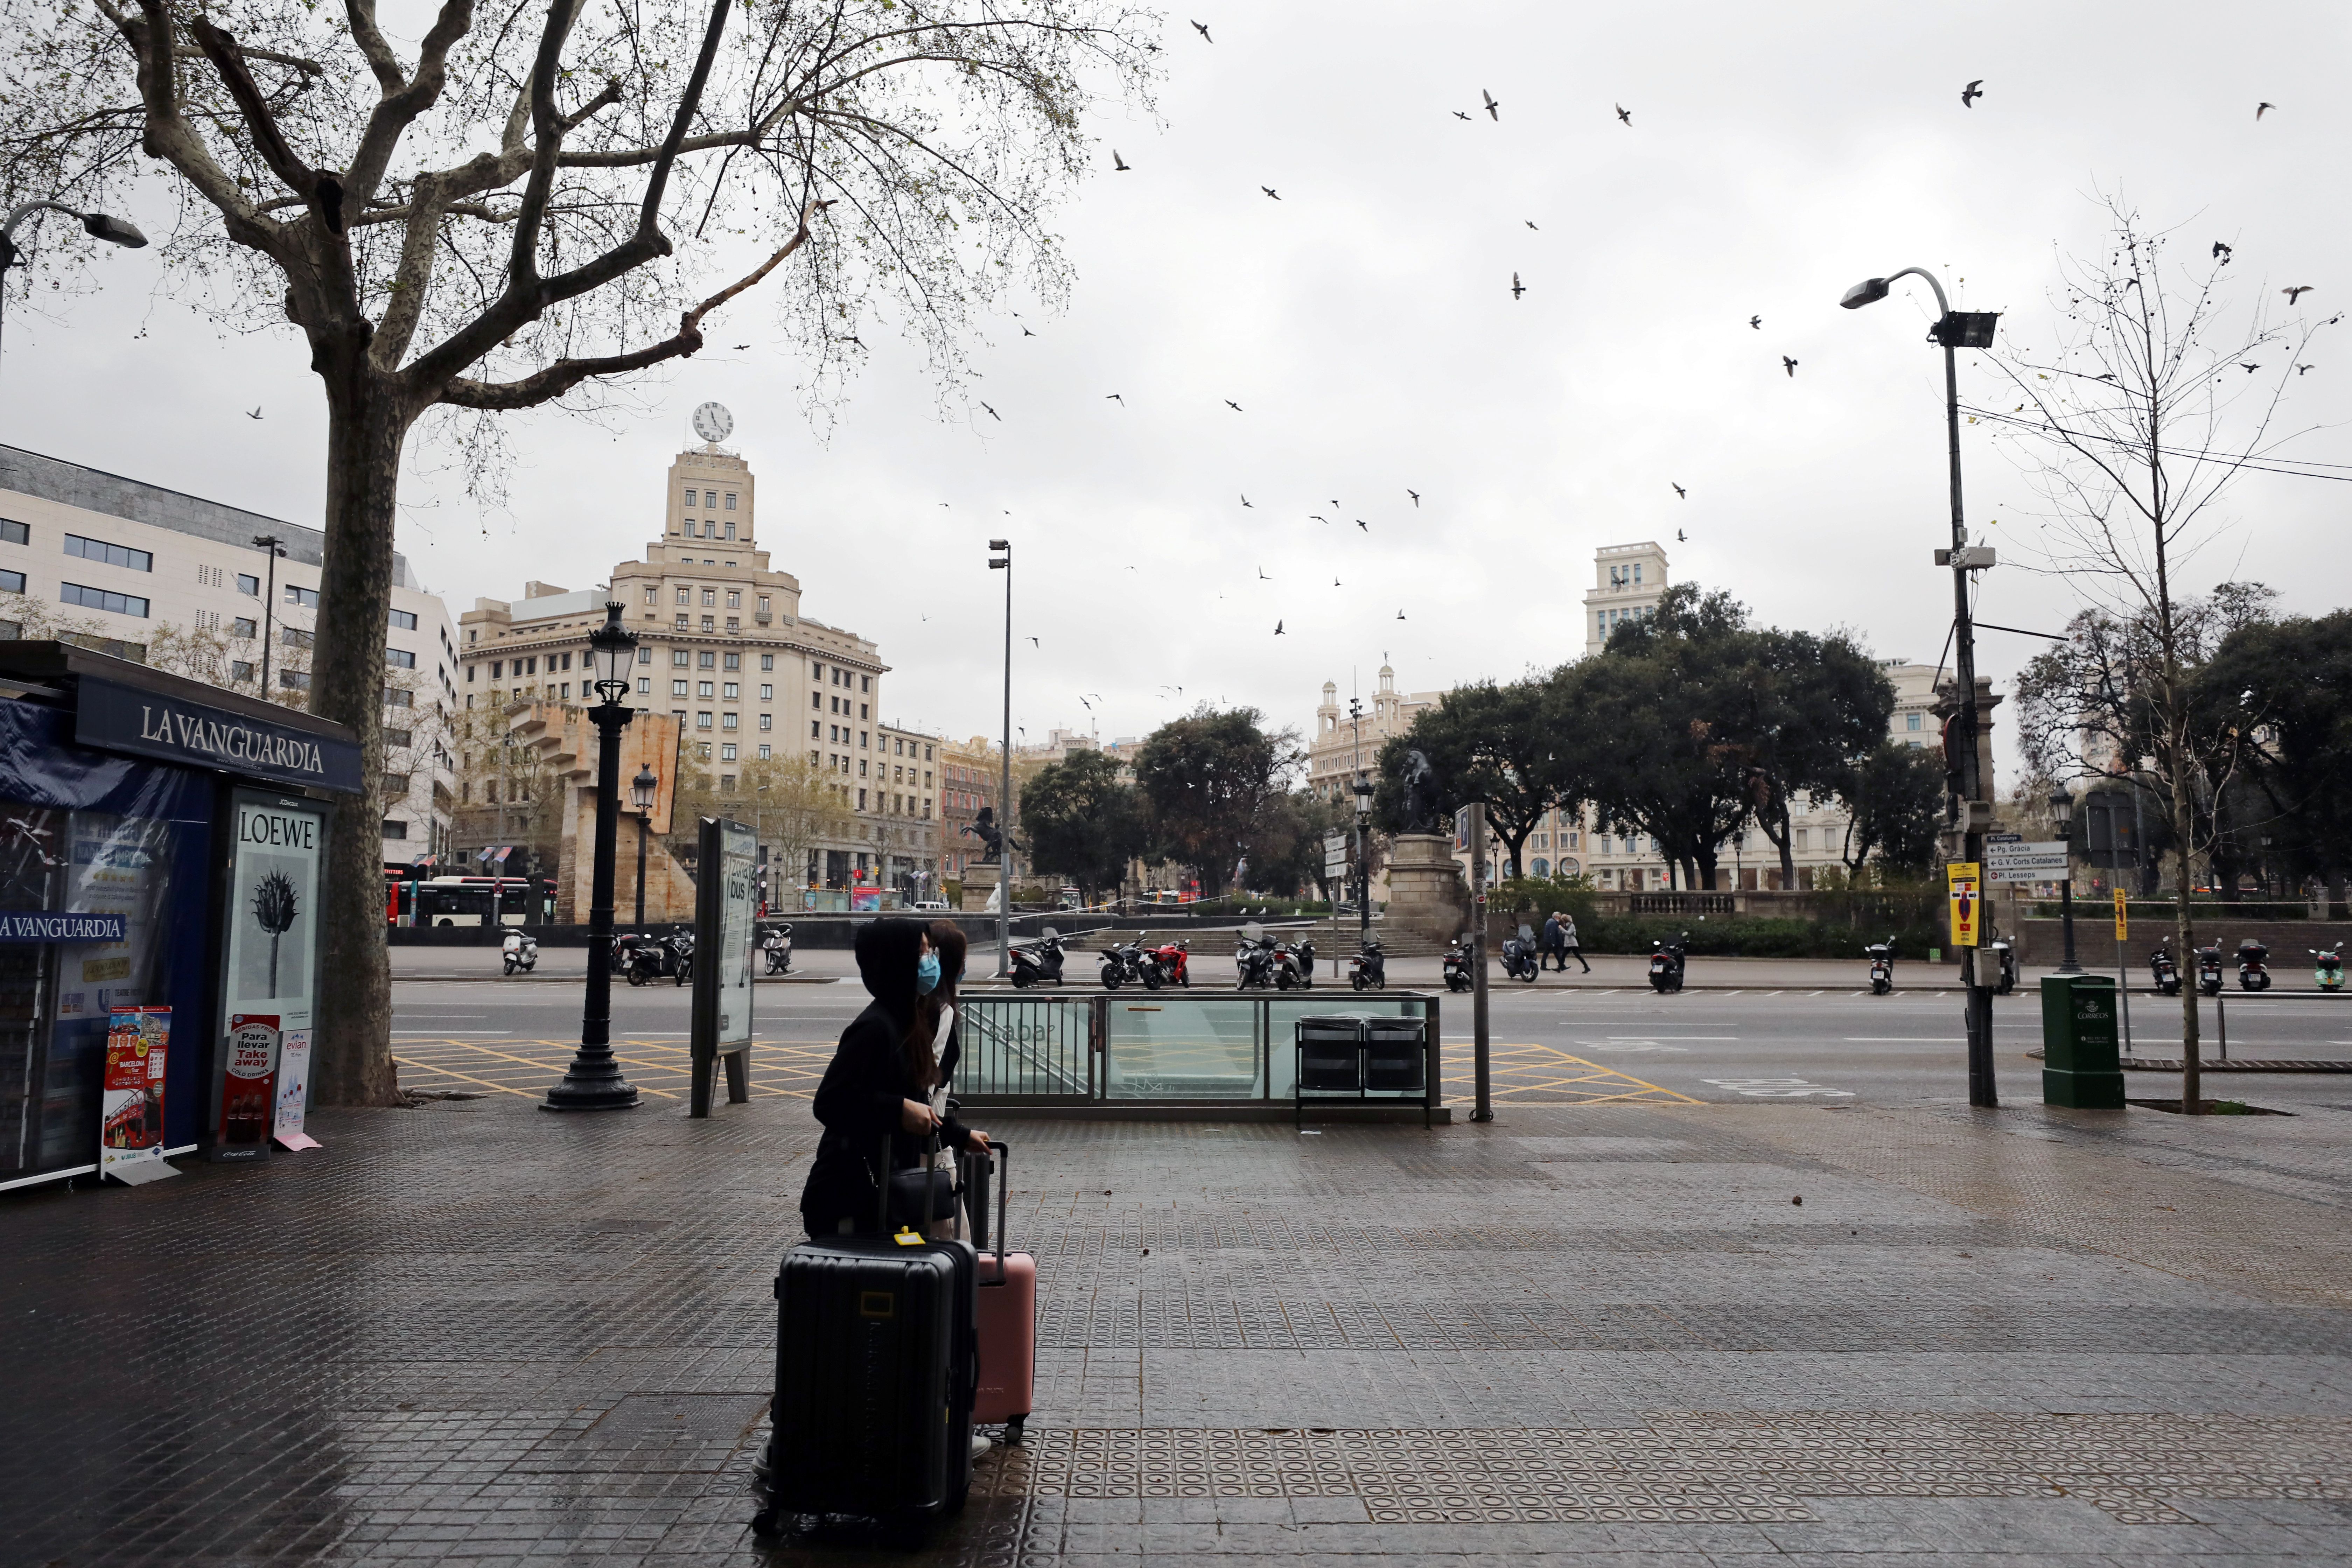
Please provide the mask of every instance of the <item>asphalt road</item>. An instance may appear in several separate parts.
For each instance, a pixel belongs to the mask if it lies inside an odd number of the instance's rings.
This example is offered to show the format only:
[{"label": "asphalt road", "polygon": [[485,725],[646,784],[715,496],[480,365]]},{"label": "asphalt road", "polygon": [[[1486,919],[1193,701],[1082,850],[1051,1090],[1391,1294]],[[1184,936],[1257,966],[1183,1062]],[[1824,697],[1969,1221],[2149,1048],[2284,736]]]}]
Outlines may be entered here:
[{"label": "asphalt road", "polygon": [[[1564,1064],[1579,1063],[1700,1101],[1780,1100],[1888,1104],[1958,1099],[1967,1092],[1960,1004],[1957,990],[1902,989],[1884,997],[1855,991],[1692,991],[1663,997],[1644,990],[1534,992],[1496,987],[1491,1009],[1497,1100],[1557,1099]],[[469,1081],[529,1089],[561,1043],[578,1039],[581,996],[570,984],[405,982],[394,984],[394,1054],[404,1058],[404,1082]],[[783,1072],[754,1073],[758,1080],[804,1094],[838,1034],[866,1002],[854,984],[760,986],[755,1002],[759,1037]],[[2231,998],[2227,1011],[2231,1058],[2352,1059],[2352,999]],[[636,1047],[636,1060],[653,1074],[685,1053],[690,989],[662,985],[613,992],[613,1037]],[[2039,996],[2024,994],[1995,1000],[1997,1076],[2006,1098],[2039,1098],[2040,1063],[2024,1053],[2041,1043]],[[2352,1108],[2352,1075],[2213,1074],[2208,1094],[2289,1108],[2298,1100]],[[2178,1004],[2136,994],[2131,1000],[2134,1034],[2142,1055],[2178,1056]],[[1449,1099],[1467,1094],[1471,998],[1446,995],[1442,1015]],[[2178,1076],[2133,1072],[2126,1080],[2133,1097],[2177,1096]],[[2204,1004],[2205,1059],[2215,1057],[2212,1004]]]}]

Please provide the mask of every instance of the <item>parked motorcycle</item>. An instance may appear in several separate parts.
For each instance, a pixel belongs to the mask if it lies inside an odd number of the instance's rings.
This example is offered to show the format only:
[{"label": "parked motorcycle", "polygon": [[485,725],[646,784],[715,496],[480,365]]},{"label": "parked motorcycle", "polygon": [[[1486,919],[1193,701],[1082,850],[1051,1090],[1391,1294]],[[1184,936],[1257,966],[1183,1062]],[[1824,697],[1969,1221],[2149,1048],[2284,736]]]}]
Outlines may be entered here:
[{"label": "parked motorcycle", "polygon": [[683,986],[691,977],[694,946],[693,937],[684,931],[663,937],[641,934],[628,938],[624,967],[631,985],[642,985],[662,977],[672,978],[676,985]]},{"label": "parked motorcycle", "polygon": [[1449,992],[1460,993],[1473,989],[1472,955],[1463,938],[1459,936],[1450,941],[1443,958],[1443,978]]},{"label": "parked motorcycle", "polygon": [[1147,961],[1138,942],[1131,942],[1108,947],[1101,957],[1100,982],[1106,990],[1115,990],[1125,984],[1140,984],[1149,989],[1158,989],[1160,983],[1157,966]]},{"label": "parked motorcycle", "polygon": [[535,938],[519,931],[509,931],[502,941],[502,956],[505,974],[511,975],[520,969],[527,973],[534,969],[538,955],[538,945]]},{"label": "parked motorcycle", "polygon": [[1064,983],[1063,973],[1065,945],[1056,930],[1049,926],[1036,942],[1014,945],[1011,951],[1011,981],[1015,988],[1024,989],[1038,985],[1058,985]]},{"label": "parked motorcycle", "polygon": [[1275,984],[1276,943],[1254,924],[1242,929],[1236,953],[1236,989],[1270,988]]},{"label": "parked motorcycle", "polygon": [[1539,962],[1532,931],[1522,924],[1517,935],[1505,939],[1501,952],[1502,966],[1506,977],[1530,984],[1536,979],[1539,970]]},{"label": "parked motorcycle", "polygon": [[793,925],[786,923],[771,928],[762,939],[761,946],[767,974],[788,974],[791,967]]},{"label": "parked motorcycle", "polygon": [[1315,951],[1312,942],[1304,940],[1297,943],[1277,941],[1273,943],[1274,982],[1277,989],[1312,988]]},{"label": "parked motorcycle", "polygon": [[2270,989],[2271,977],[2267,968],[2267,945],[2259,941],[2250,938],[2242,941],[2237,949],[2238,980],[2242,990],[2252,992]]},{"label": "parked motorcycle", "polygon": [[2344,989],[2344,969],[2339,945],[2326,950],[2307,950],[2315,959],[2315,981],[2320,991],[2337,992]]},{"label": "parked motorcycle", "polygon": [[1384,953],[1381,942],[1376,939],[1366,937],[1360,950],[1350,960],[1350,982],[1353,989],[1360,992],[1369,989],[1378,990],[1385,988]]},{"label": "parked motorcycle", "polygon": [[1649,982],[1657,993],[1680,992],[1685,983],[1688,933],[1685,932],[1674,939],[1653,942],[1654,951],[1649,968]]},{"label": "parked motorcycle", "polygon": [[1985,951],[1993,955],[1994,970],[1990,987],[1997,994],[2010,994],[2015,991],[2018,981],[2018,967],[2012,942],[2007,937],[1998,937],[1986,945]]},{"label": "parked motorcycle", "polygon": [[1155,948],[1145,948],[1145,955],[1157,968],[1163,983],[1189,988],[1189,940],[1164,943]]},{"label": "parked motorcycle", "polygon": [[2179,968],[2168,948],[2159,944],[2151,952],[2148,960],[2153,984],[2160,995],[2176,997],[2180,992],[2182,980]]},{"label": "parked motorcycle", "polygon": [[2202,994],[2210,996],[2220,994],[2222,988],[2222,969],[2220,947],[2218,942],[2196,950],[2199,988]]},{"label": "parked motorcycle", "polygon": [[1865,950],[1870,961],[1870,984],[1873,994],[1887,994],[1892,989],[1892,966],[1895,952],[1895,939],[1891,935],[1884,942],[1866,945]]}]

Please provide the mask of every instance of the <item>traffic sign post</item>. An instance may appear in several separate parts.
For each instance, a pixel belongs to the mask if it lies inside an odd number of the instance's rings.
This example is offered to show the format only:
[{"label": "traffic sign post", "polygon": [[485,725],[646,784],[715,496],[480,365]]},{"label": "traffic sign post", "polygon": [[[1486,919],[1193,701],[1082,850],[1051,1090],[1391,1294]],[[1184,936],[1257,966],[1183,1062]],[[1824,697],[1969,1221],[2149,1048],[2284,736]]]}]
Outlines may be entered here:
[{"label": "traffic sign post", "polygon": [[1989,837],[1984,854],[1983,879],[1987,883],[2061,881],[2069,878],[2069,847],[2066,840],[2030,842],[2012,837],[1999,842]]}]

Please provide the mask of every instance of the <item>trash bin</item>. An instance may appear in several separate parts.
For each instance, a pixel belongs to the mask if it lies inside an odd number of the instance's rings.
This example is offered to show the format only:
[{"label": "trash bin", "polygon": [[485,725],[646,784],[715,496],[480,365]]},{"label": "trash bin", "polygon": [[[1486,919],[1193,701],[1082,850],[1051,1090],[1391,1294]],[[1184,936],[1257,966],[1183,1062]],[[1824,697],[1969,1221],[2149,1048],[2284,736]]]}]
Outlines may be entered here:
[{"label": "trash bin", "polygon": [[2044,1104],[2085,1109],[2122,1109],[2126,1103],[2118,1051],[2116,981],[2103,975],[2046,976],[2042,982],[2044,1062],[2042,1076]]},{"label": "trash bin", "polygon": [[1356,1094],[1363,1089],[1360,1015],[1301,1017],[1297,1024],[1297,1082],[1300,1091]]},{"label": "trash bin", "polygon": [[1425,1088],[1427,1052],[1425,1022],[1418,1017],[1371,1016],[1364,1020],[1366,1088],[1372,1092],[1405,1094],[1420,1092]]}]

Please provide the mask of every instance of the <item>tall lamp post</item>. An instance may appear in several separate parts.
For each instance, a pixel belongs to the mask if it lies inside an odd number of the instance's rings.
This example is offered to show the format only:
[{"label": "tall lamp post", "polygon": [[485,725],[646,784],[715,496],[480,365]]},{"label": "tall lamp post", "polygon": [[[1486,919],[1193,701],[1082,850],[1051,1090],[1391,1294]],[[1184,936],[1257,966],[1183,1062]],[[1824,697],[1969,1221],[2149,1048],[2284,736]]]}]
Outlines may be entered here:
[{"label": "tall lamp post", "polygon": [[650,811],[655,802],[659,781],[647,765],[642,767],[632,782],[632,800],[639,818],[635,916],[635,927],[641,932],[645,925],[645,888],[647,861],[647,841]]},{"label": "tall lamp post", "polygon": [[622,605],[608,601],[606,622],[589,637],[589,660],[600,702],[587,711],[597,731],[599,746],[587,977],[581,1044],[564,1078],[550,1089],[541,1108],[552,1110],[601,1110],[635,1107],[639,1091],[625,1079],[610,1047],[610,1000],[621,731],[635,713],[622,700],[628,690],[638,637],[621,623]]},{"label": "tall lamp post", "polygon": [[129,222],[101,213],[79,211],[54,201],[37,200],[15,205],[0,223],[0,276],[21,261],[16,235],[21,226],[42,212],[54,212],[77,219],[90,237],[128,248],[142,248],[150,243],[142,232]]},{"label": "tall lamp post", "polygon": [[258,534],[253,537],[253,544],[268,556],[264,592],[264,616],[262,619],[262,657],[260,677],[262,700],[268,701],[272,640],[274,634],[275,562],[286,553],[278,536],[272,534]]},{"label": "tall lamp post", "polygon": [[[1951,567],[1955,599],[1955,675],[1959,702],[1948,726],[1948,773],[1954,778],[1948,816],[1960,842],[1949,858],[1981,864],[1984,832],[1990,825],[1991,806],[1985,795],[1979,765],[1977,696],[1969,573],[1992,564],[1992,551],[1969,547],[1963,508],[1956,359],[1959,348],[1980,349],[1992,345],[1998,312],[1954,312],[1937,279],[1925,268],[1908,268],[1886,277],[1868,279],[1850,289],[1841,300],[1842,307],[1854,310],[1887,298],[1892,281],[1915,275],[1928,283],[1940,310],[1928,337],[1942,347],[1945,360],[1951,538],[1949,549],[1937,551],[1937,564]],[[1991,990],[1979,968],[1977,948],[1963,952],[1969,1101],[1973,1107],[1998,1105],[1991,1031]],[[1949,767],[1951,751],[1958,752],[1957,770]]]},{"label": "tall lamp post", "polygon": [[990,558],[989,567],[1006,573],[1003,682],[1002,783],[997,811],[999,878],[998,963],[997,975],[1010,974],[1009,921],[1012,874],[1011,804],[1010,767],[1012,728],[1010,714],[1010,689],[1013,640],[1012,617],[1012,553],[1008,539],[990,540],[989,549],[1003,554]]},{"label": "tall lamp post", "polygon": [[1369,942],[1369,826],[1374,796],[1373,785],[1360,773],[1353,785],[1356,811],[1360,920],[1360,948]]},{"label": "tall lamp post", "polygon": [[2074,803],[2072,795],[2063,789],[2053,789],[2047,803],[2058,838],[2068,846],[2067,877],[2062,882],[2062,921],[2063,938],[2063,957],[2055,973],[2062,975],[2074,975],[2084,973],[2077,959],[2071,891],[2072,856],[2071,849],[2071,824]]}]

